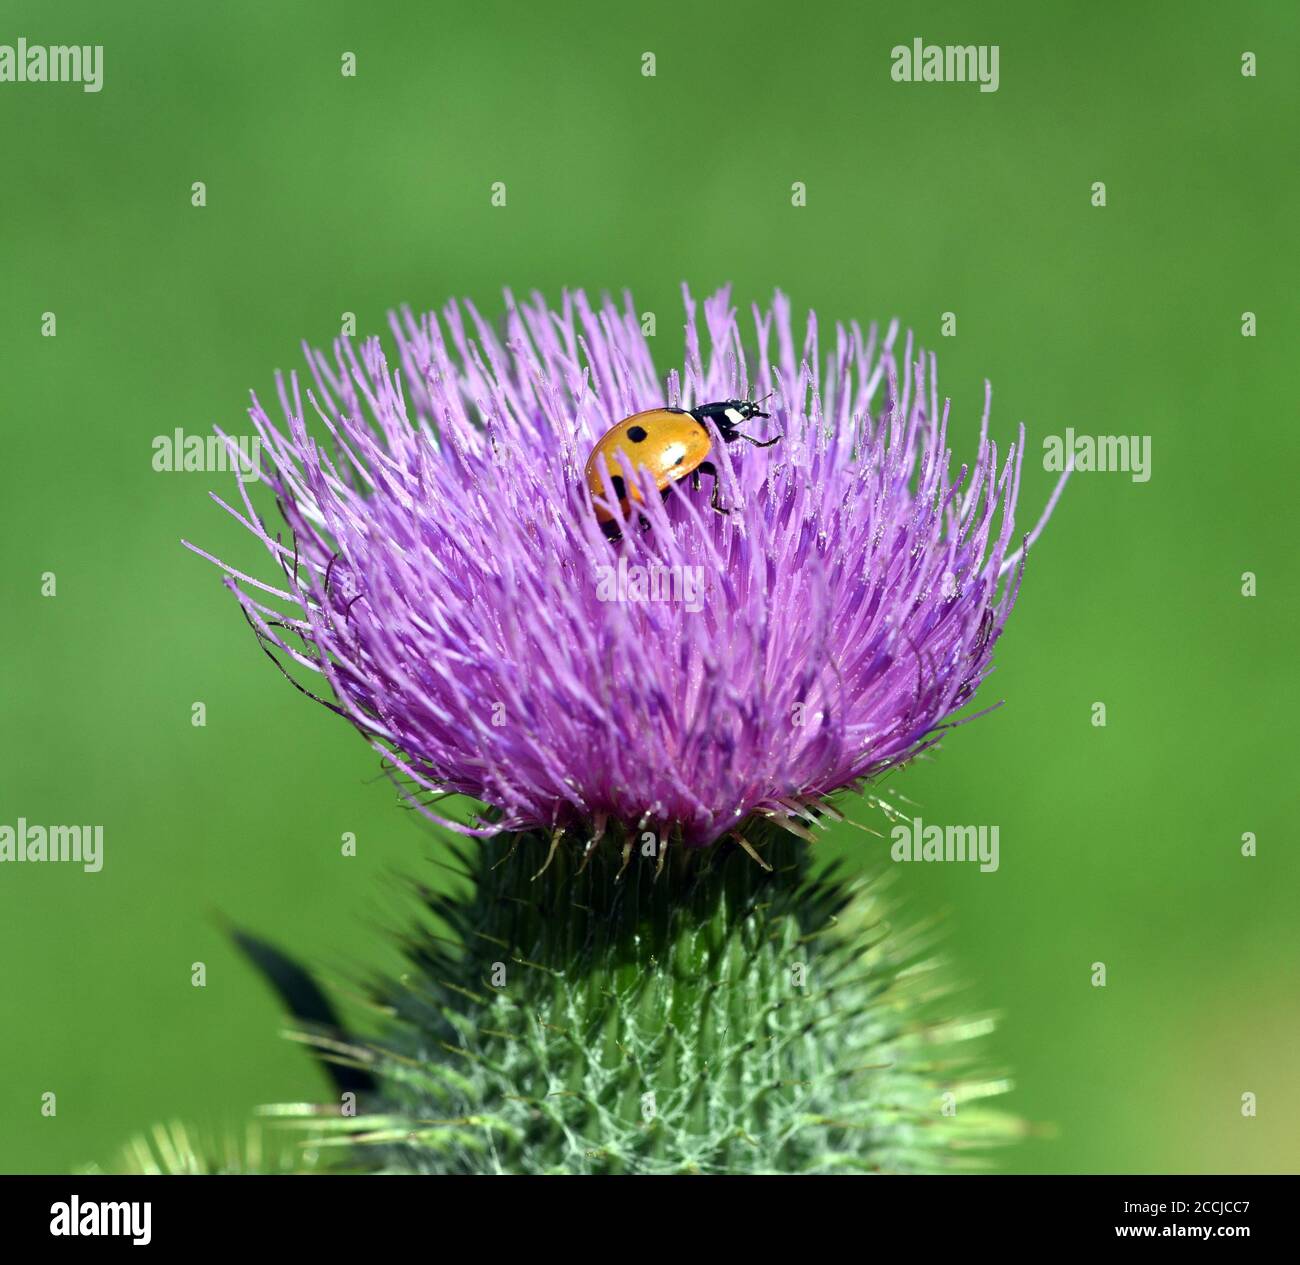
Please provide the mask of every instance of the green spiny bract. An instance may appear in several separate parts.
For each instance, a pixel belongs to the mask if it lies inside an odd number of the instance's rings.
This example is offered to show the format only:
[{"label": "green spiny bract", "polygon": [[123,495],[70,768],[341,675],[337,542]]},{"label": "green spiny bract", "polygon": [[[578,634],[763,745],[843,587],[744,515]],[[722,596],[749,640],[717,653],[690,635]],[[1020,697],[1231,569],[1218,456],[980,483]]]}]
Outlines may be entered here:
[{"label": "green spiny bract", "polygon": [[391,1019],[373,1044],[319,1042],[327,1057],[368,1067],[378,1087],[352,1119],[324,1105],[298,1121],[346,1147],[349,1166],[392,1172],[613,1173],[696,1173],[944,1170],[978,1164],[980,1150],[1017,1136],[1017,1122],[977,1104],[1006,1083],[972,1075],[968,1039],[988,1030],[988,1021],[938,1021],[934,1003],[948,994],[925,933],[892,928],[873,882],[811,873],[805,846],[776,831],[769,837],[752,834],[771,873],[733,844],[646,858],[636,849],[580,855],[531,834],[459,853],[471,885],[458,894],[418,889],[438,922],[403,941],[410,970],[376,988],[374,997]]},{"label": "green spiny bract", "polygon": [[180,1121],[156,1125],[146,1134],[135,1134],[116,1154],[107,1169],[92,1163],[78,1171],[91,1176],[105,1173],[140,1175],[193,1175],[300,1174],[318,1171],[320,1155],[313,1145],[299,1146],[285,1132],[257,1121],[250,1121],[241,1132],[200,1129]]}]

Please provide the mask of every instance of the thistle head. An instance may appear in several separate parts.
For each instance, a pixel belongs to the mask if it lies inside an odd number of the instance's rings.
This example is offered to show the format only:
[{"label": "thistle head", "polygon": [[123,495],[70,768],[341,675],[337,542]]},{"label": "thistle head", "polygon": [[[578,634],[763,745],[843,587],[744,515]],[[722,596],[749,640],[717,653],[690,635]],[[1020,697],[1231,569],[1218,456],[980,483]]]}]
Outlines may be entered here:
[{"label": "thistle head", "polygon": [[[839,326],[825,347],[814,315],[797,331],[785,297],[742,320],[725,289],[698,305],[686,294],[684,361],[661,379],[632,304],[567,295],[558,309],[506,295],[505,323],[496,329],[469,303],[419,317],[405,310],[391,318],[392,359],[378,338],[306,352],[307,373],[278,379],[279,421],[254,396],[251,414],[287,533],[262,518],[241,482],[242,506],[220,502],[262,541],[275,567],[272,582],[228,570],[228,583],[267,650],[300,687],[357,727],[385,756],[427,816],[463,834],[564,830],[593,841],[609,830],[653,830],[666,842],[702,847],[736,832],[757,815],[801,830],[834,791],[861,786],[927,748],[977,692],[1016,598],[1026,546],[1014,523],[1024,435],[1002,455],[988,433],[988,396],[970,461],[954,470],[933,362],[897,330]],[[772,446],[712,444],[722,514],[684,478],[660,490],[645,468],[629,472],[643,494],[614,542],[601,528],[582,470],[595,442],[620,420],[645,409],[694,407],[722,400],[782,439]],[[447,816],[437,803],[448,794],[470,796],[488,808],[470,825]]]}]

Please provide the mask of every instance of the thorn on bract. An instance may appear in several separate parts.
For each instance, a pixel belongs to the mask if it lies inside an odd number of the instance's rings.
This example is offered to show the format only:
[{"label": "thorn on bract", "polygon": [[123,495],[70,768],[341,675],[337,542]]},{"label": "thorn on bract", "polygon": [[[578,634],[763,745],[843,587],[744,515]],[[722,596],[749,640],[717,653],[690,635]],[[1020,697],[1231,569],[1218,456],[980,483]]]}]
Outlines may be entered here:
[{"label": "thorn on bract", "polygon": [[668,840],[664,834],[660,834],[658,838],[658,859],[655,871],[655,880],[658,880],[663,870],[665,864],[668,848]]},{"label": "thorn on bract", "polygon": [[747,839],[738,831],[733,831],[731,837],[735,839],[750,858],[766,871],[770,873],[774,870],[768,862],[764,861]]},{"label": "thorn on bract", "polygon": [[594,819],[594,827],[593,836],[586,846],[578,872],[581,873],[596,849],[604,835],[607,822],[607,813],[596,813]]},{"label": "thorn on bract", "polygon": [[532,877],[531,881],[536,881],[550,866],[554,858],[561,838],[564,832],[562,827],[558,827],[553,830],[549,849],[545,860],[542,866]]}]

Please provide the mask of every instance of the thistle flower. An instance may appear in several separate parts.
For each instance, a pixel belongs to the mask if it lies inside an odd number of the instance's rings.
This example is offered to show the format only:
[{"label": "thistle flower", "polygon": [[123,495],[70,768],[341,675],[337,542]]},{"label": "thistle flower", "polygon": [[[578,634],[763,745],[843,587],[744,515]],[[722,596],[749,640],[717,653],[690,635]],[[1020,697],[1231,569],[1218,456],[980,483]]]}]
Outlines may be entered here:
[{"label": "thistle flower", "polygon": [[[1024,436],[1001,457],[988,435],[988,392],[975,458],[954,476],[933,364],[897,332],[838,327],[825,353],[812,315],[797,339],[785,298],[754,314],[751,345],[725,289],[703,304],[703,331],[687,293],[685,365],[660,382],[634,307],[567,296],[560,311],[510,298],[500,336],[472,306],[392,319],[399,363],[390,367],[378,339],[307,354],[311,383],[279,379],[280,425],[254,400],[251,412],[289,537],[266,526],[241,482],[242,510],[225,505],[261,541],[284,575],[275,585],[229,568],[228,582],[270,655],[296,684],[355,725],[385,755],[429,818],[465,835],[505,837],[458,845],[455,887],[416,885],[434,929],[421,922],[400,936],[409,969],[366,986],[383,1021],[373,1037],[343,1032],[309,974],[255,937],[240,941],[331,1064],[341,1102],[268,1107],[278,1122],[307,1129],[310,1146],[370,1172],[790,1172],[952,1169],[1019,1133],[1019,1123],[979,1105],[1009,1084],[969,1052],[989,1021],[933,1013],[944,992],[924,933],[889,926],[876,884],[814,869],[801,840],[835,791],[862,786],[930,745],[975,695],[1015,600],[1029,543],[1013,526]],[[592,447],[616,424],[642,410],[759,398],[764,408],[708,412],[714,492],[708,501],[681,480],[659,496],[650,470],[623,468],[625,487],[583,476]],[[734,453],[715,421],[762,417],[780,441]],[[436,803],[454,793],[488,806],[471,825],[446,817]],[[631,833],[652,827],[662,845],[632,853]],[[622,840],[621,854],[594,847],[607,832]],[[586,846],[560,849],[566,831]]]},{"label": "thistle flower", "polygon": [[[988,434],[989,393],[973,462],[954,476],[934,367],[898,330],[836,326],[832,347],[823,348],[815,315],[798,334],[782,294],[745,329],[724,289],[703,303],[703,330],[687,292],[684,366],[661,380],[630,298],[593,307],[579,291],[554,312],[538,296],[521,305],[507,292],[503,334],[468,304],[418,318],[406,309],[390,319],[400,364],[389,365],[379,339],[335,342],[332,358],[305,347],[311,383],[278,377],[279,425],[254,395],[250,413],[265,453],[263,473],[291,530],[287,539],[261,519],[241,482],[242,511],[216,498],[263,543],[284,577],[273,584],[227,567],[228,583],[273,659],[324,679],[306,690],[354,724],[392,763],[430,819],[463,834],[566,830],[594,843],[610,827],[657,831],[665,841],[707,846],[763,816],[802,834],[834,791],[862,786],[932,744],[977,691],[1015,600],[1028,543],[1014,535],[1024,433],[1002,458]],[[775,446],[736,452],[714,442],[723,515],[682,481],[661,498],[644,478],[637,522],[620,515],[621,540],[603,533],[581,472],[595,441],[618,421],[642,409],[765,395]],[[697,600],[634,600],[609,600],[611,576],[632,574],[650,593],[655,577],[686,578]],[[468,826],[436,808],[439,797],[458,794],[486,803],[490,811]]]}]

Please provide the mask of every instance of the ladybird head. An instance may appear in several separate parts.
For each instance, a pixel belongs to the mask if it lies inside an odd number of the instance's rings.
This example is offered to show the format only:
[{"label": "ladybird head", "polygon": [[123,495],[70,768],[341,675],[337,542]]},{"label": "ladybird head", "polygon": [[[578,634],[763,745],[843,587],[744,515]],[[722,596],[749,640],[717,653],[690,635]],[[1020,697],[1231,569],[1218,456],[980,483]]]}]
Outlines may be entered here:
[{"label": "ladybird head", "polygon": [[750,436],[740,432],[739,427],[755,418],[770,418],[770,414],[762,410],[762,405],[770,395],[760,400],[729,400],[725,402],[719,415],[715,420],[724,441],[730,443],[740,438],[757,447],[767,447],[776,442],[779,437],[765,441],[757,441]]},{"label": "ladybird head", "polygon": [[760,407],[769,396],[755,402],[747,399],[729,399],[699,406],[690,411],[697,421],[706,426],[711,423],[716,427],[723,441],[729,443],[741,438],[758,446],[769,446],[774,440],[759,442],[740,432],[739,428],[752,419],[771,417]]},{"label": "ladybird head", "polygon": [[754,401],[747,399],[729,399],[709,408],[711,414],[719,429],[725,432],[732,431],[754,418],[769,418],[769,414],[762,410],[761,406],[768,396],[764,400]]},{"label": "ladybird head", "polygon": [[761,401],[739,400],[728,401],[729,410],[734,410],[739,416],[741,423],[756,418],[767,418],[771,415],[761,410]]}]

